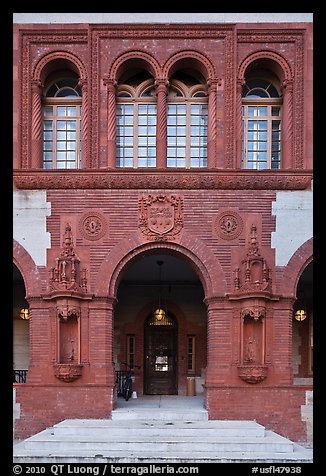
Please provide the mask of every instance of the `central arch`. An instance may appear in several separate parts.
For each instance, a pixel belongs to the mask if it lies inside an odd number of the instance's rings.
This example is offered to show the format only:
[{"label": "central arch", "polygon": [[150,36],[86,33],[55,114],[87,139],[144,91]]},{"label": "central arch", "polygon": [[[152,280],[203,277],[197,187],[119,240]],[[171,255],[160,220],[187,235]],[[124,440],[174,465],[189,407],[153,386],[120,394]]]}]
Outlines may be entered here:
[{"label": "central arch", "polygon": [[[197,386],[202,393],[202,385],[205,381],[205,373],[208,357],[206,353],[209,323],[207,308],[207,303],[210,298],[224,298],[226,293],[226,279],[220,263],[214,254],[201,240],[184,234],[178,242],[141,242],[141,236],[134,235],[121,241],[108,253],[99,270],[95,284],[95,296],[108,299],[115,303],[112,315],[112,355],[116,376],[126,368],[122,365],[134,351],[132,346],[136,346],[136,354],[132,356],[136,365],[141,365],[141,370],[135,370],[135,386],[138,393],[150,393],[145,379],[149,376],[145,373],[146,356],[146,321],[154,310],[156,292],[154,282],[158,280],[154,270],[146,281],[147,289],[141,290],[140,285],[144,286],[143,277],[144,264],[150,262],[155,269],[157,259],[162,259],[168,263],[173,262],[173,270],[168,272],[167,280],[175,280],[174,271],[178,273],[183,268],[196,286],[193,293],[188,287],[188,301],[183,298],[179,300],[170,295],[165,307],[175,319],[177,344],[174,350],[174,371],[177,375],[176,380],[171,379],[171,388],[163,390],[170,394],[186,395],[187,380],[190,375],[195,377]],[[193,345],[199,350],[193,370],[188,367],[189,353],[186,348]],[[138,279],[139,293],[129,291],[128,286],[133,279]],[[203,358],[198,357],[204,348],[205,350]],[[147,292],[151,288],[152,296]]]},{"label": "central arch", "polygon": [[143,254],[153,254],[160,253],[171,254],[178,256],[190,266],[198,276],[202,284],[206,299],[213,297],[225,297],[227,290],[227,286],[225,274],[218,259],[214,254],[200,239],[192,237],[186,234],[182,234],[179,242],[153,242],[143,243],[138,235],[134,235],[126,238],[118,243],[107,255],[102,263],[96,278],[94,293],[97,296],[116,298],[117,293],[117,289],[123,273],[136,260]]}]

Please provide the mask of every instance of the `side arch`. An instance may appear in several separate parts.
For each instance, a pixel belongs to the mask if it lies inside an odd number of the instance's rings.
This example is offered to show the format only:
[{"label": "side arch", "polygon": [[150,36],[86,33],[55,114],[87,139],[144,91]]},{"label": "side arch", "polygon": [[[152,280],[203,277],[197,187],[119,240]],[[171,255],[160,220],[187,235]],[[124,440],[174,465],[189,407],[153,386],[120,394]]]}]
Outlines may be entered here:
[{"label": "side arch", "polygon": [[42,278],[37,266],[34,261],[24,247],[15,240],[13,240],[13,261],[19,270],[23,278],[25,286],[26,294],[26,300],[30,297],[40,296],[42,292]]},{"label": "side arch", "polygon": [[238,71],[238,78],[239,82],[244,81],[246,71],[249,65],[255,61],[260,60],[266,59],[271,60],[279,67],[279,71],[275,71],[279,77],[280,81],[290,81],[293,77],[292,73],[291,68],[287,61],[283,56],[276,52],[268,50],[261,50],[250,54],[246,57],[243,60],[240,64]]},{"label": "side arch", "polygon": [[310,238],[297,249],[292,256],[287,264],[283,279],[280,288],[285,290],[281,293],[287,292],[287,294],[291,296],[296,297],[296,291],[298,282],[302,273],[306,267],[313,259],[313,238]]},{"label": "side arch", "polygon": [[116,298],[118,286],[124,272],[138,258],[143,254],[154,254],[159,253],[172,254],[184,260],[195,272],[198,276],[202,284],[206,298],[214,296],[224,296],[227,290],[224,272],[218,260],[202,241],[197,238],[187,237],[182,237],[179,243],[171,242],[155,242],[143,243],[138,237],[129,237],[120,242],[108,253],[101,266],[97,275],[94,292],[98,296],[108,296]]},{"label": "side arch", "polygon": [[81,80],[87,80],[87,74],[86,69],[82,61],[76,56],[66,51],[54,51],[56,52],[49,53],[45,55],[39,60],[34,69],[33,74],[33,80],[37,81],[41,81],[43,83],[45,78],[52,72],[52,68],[56,69],[59,65],[63,67],[69,65],[69,69],[71,69],[77,73]]}]

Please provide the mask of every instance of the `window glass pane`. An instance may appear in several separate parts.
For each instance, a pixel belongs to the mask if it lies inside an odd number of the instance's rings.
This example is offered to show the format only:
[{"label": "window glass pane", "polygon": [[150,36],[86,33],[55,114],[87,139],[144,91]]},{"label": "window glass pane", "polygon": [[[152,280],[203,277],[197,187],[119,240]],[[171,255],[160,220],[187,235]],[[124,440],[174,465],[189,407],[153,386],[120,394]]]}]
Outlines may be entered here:
[{"label": "window glass pane", "polygon": [[57,150],[66,150],[66,142],[64,141],[57,141]]},{"label": "window glass pane", "polygon": [[53,128],[53,122],[51,121],[44,121],[44,130],[52,130]]},{"label": "window glass pane", "polygon": [[70,161],[75,161],[76,159],[76,155],[75,151],[68,151],[67,154],[67,159]]},{"label": "window glass pane", "polygon": [[261,116],[267,116],[267,107],[259,107],[257,108],[258,112],[258,115]]},{"label": "window glass pane", "polygon": [[249,106],[248,109],[248,116],[257,116],[257,108],[254,106]]},{"label": "window glass pane", "polygon": [[70,106],[68,107],[67,108],[67,116],[76,116],[77,112],[77,110],[76,106]]},{"label": "window glass pane", "polygon": [[68,131],[67,134],[67,139],[70,140],[76,140],[76,132],[70,131]]},{"label": "window glass pane", "polygon": [[66,130],[66,128],[67,122],[65,121],[57,121],[57,130]]},{"label": "window glass pane", "polygon": [[67,149],[70,150],[76,150],[76,142],[72,141],[68,141],[67,144]]},{"label": "window glass pane", "polygon": [[57,140],[62,140],[60,141],[64,140],[65,142],[66,138],[66,132],[64,131],[57,131],[57,132],[56,136]]},{"label": "window glass pane", "polygon": [[67,108],[64,106],[58,106],[57,109],[57,115],[60,116],[66,116],[67,114]]},{"label": "window glass pane", "polygon": [[67,121],[67,129],[70,130],[76,130],[76,121]]},{"label": "window glass pane", "polygon": [[53,136],[53,132],[51,131],[44,131],[43,136],[44,141],[47,141],[52,140]]},{"label": "window glass pane", "polygon": [[185,115],[186,113],[186,105],[182,104],[178,104],[177,107],[177,111],[178,115]]},{"label": "window glass pane", "polygon": [[44,162],[44,168],[47,169],[51,169],[52,167],[52,160],[51,158],[51,162],[45,161]]},{"label": "window glass pane", "polygon": [[44,116],[52,116],[53,114],[53,107],[51,106],[46,106],[43,108],[44,114]]},{"label": "window glass pane", "polygon": [[51,141],[44,141],[43,149],[46,150],[52,150],[53,148],[53,142]]},{"label": "window glass pane", "polygon": [[258,121],[258,129],[261,130],[267,130],[267,121]]},{"label": "window glass pane", "polygon": [[169,104],[168,107],[168,114],[175,115],[176,113],[176,107],[178,107],[174,104]]}]

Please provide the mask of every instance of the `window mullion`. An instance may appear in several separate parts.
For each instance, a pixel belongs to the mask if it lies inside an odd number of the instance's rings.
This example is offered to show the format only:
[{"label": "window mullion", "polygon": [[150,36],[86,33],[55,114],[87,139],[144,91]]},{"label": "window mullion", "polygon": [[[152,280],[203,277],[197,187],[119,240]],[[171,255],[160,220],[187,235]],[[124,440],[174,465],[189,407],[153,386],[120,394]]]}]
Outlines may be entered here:
[{"label": "window mullion", "polygon": [[57,168],[57,119],[58,121],[57,114],[57,107],[55,104],[53,107],[53,151],[53,158],[52,160],[53,164],[53,168]]},{"label": "window mullion", "polygon": [[185,156],[186,162],[186,168],[190,168],[191,156],[190,158],[191,153],[191,149],[190,145],[191,141],[191,105],[189,101],[186,101],[186,158]]},{"label": "window mullion", "polygon": [[272,132],[273,134],[272,127],[272,123],[271,106],[268,106],[267,109],[268,113],[267,122],[267,132],[268,130],[267,139],[267,166],[270,170],[271,168],[272,146]]},{"label": "window mullion", "polygon": [[138,145],[139,141],[138,134],[138,103],[134,101],[133,106],[133,120],[134,124],[133,131],[134,129],[133,146],[133,168],[138,168]]}]

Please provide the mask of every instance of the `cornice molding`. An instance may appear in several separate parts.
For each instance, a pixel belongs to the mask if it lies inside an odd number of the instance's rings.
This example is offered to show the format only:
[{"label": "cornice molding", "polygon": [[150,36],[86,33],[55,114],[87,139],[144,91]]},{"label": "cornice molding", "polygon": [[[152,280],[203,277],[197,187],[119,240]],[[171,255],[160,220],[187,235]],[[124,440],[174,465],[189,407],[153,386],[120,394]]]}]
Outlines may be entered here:
[{"label": "cornice molding", "polygon": [[141,170],[137,171],[117,170],[113,171],[98,169],[66,170],[20,169],[13,172],[14,184],[17,189],[33,190],[38,189],[132,189],[136,190],[147,189],[177,189],[194,190],[198,189],[211,190],[217,189],[244,190],[305,190],[311,188],[312,171],[283,170],[275,171],[266,170],[262,171],[242,170],[192,171],[183,172],[174,170],[168,171],[147,171]]}]

